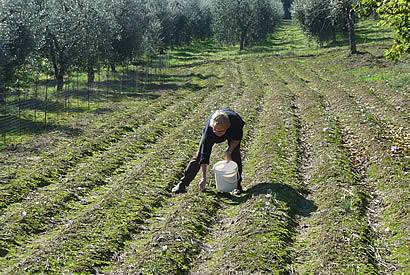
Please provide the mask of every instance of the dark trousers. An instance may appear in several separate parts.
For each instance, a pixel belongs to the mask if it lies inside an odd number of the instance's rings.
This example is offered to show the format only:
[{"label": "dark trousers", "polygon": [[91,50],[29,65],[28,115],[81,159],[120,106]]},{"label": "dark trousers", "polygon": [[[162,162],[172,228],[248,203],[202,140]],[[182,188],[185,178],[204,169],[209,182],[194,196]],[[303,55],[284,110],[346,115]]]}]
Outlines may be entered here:
[{"label": "dark trousers", "polygon": [[[200,156],[202,145],[202,140],[199,146],[199,148],[196,154],[191,160],[186,168],[185,168],[183,177],[181,179],[181,184],[187,187],[192,181],[196,176],[198,172],[200,169]],[[242,164],[240,152],[240,144],[239,144],[232,153],[231,156],[232,156],[232,160],[236,162],[238,166],[239,177],[237,187],[240,188],[242,180]]]}]

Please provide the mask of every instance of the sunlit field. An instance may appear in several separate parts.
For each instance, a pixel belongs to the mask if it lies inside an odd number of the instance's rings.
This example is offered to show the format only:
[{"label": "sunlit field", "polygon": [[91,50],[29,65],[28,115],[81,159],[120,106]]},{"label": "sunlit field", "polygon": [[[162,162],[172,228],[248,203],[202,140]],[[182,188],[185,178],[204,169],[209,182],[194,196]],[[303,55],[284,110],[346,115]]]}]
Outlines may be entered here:
[{"label": "sunlit field", "polygon": [[[147,69],[146,64],[118,68],[118,75],[108,77],[106,69],[101,71],[94,87],[85,87],[85,75],[72,73],[72,84],[71,113],[63,105],[48,115],[49,124],[44,127],[44,113],[39,109],[34,120],[33,111],[24,119],[33,125],[25,130],[3,134],[0,155],[0,274],[42,273],[69,274],[350,274],[405,274],[409,272],[408,244],[409,228],[409,115],[410,66],[408,56],[396,62],[385,60],[384,53],[391,45],[391,34],[387,28],[378,28],[373,20],[357,24],[358,54],[350,56],[346,39],[338,37],[338,43],[320,46],[307,40],[291,21],[285,21],[266,43],[254,45],[243,51],[208,41],[168,51],[166,65]],[[210,170],[206,192],[200,192],[195,178],[185,194],[175,195],[170,191],[178,182],[187,164],[196,151],[203,126],[209,114],[220,108],[231,108],[240,114],[246,123],[242,142],[245,192],[238,196],[216,190],[214,176]],[[210,165],[224,158],[225,144],[215,145]]]}]

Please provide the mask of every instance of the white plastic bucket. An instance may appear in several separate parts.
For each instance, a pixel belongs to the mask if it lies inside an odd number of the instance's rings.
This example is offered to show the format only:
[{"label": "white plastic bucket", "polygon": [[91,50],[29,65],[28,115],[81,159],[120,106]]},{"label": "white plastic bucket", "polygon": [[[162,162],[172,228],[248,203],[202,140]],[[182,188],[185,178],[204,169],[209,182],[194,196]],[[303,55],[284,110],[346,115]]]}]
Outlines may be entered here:
[{"label": "white plastic bucket", "polygon": [[237,163],[233,161],[227,162],[224,159],[223,161],[219,161],[213,165],[213,170],[215,174],[216,186],[216,187],[219,191],[224,192],[230,192],[236,188],[237,187],[238,173],[238,168]]}]

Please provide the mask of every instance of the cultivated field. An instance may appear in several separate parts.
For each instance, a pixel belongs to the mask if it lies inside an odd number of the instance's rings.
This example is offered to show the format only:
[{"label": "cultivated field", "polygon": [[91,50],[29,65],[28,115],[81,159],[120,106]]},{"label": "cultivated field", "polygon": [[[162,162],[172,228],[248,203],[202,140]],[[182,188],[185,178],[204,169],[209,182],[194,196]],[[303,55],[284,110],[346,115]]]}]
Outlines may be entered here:
[{"label": "cultivated field", "polygon": [[[146,90],[146,96],[109,103],[104,111],[80,115],[67,122],[67,127],[74,130],[49,132],[11,144],[0,152],[0,270],[1,274],[43,273],[170,274],[409,274],[409,240],[409,87],[398,83],[408,83],[410,67],[409,60],[393,63],[384,59],[383,50],[371,45],[362,45],[358,56],[349,56],[344,48],[317,54],[258,56],[199,63],[186,66],[174,66],[156,89]],[[240,113],[246,123],[242,144],[244,165],[244,194],[237,196],[216,191],[212,173],[205,193],[200,192],[195,179],[185,194],[172,195],[170,190],[177,183],[186,165],[196,150],[205,120],[212,111],[226,106]],[[226,143],[214,147],[210,165],[223,158]]]}]

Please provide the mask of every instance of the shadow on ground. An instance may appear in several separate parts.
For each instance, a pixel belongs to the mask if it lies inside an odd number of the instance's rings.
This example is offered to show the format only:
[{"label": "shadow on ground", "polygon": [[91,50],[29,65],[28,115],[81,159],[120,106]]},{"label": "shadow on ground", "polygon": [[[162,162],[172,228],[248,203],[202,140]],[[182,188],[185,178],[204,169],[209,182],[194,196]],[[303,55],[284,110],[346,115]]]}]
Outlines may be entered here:
[{"label": "shadow on ground", "polygon": [[232,201],[233,204],[242,204],[250,199],[255,196],[269,194],[267,193],[274,194],[277,200],[285,202],[290,208],[290,213],[293,215],[303,216],[306,217],[311,215],[311,213],[317,210],[317,206],[314,203],[314,201],[306,199],[302,193],[291,186],[286,184],[281,183],[269,182],[264,182],[255,185],[245,191],[242,195],[238,196],[233,195],[230,193],[224,193],[216,191],[216,196],[225,197]]}]

